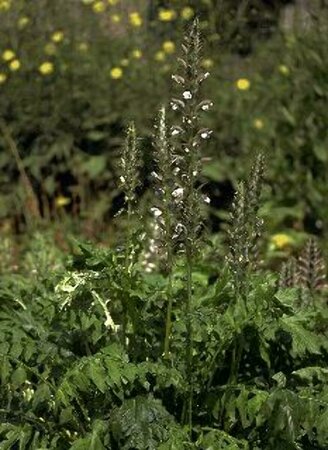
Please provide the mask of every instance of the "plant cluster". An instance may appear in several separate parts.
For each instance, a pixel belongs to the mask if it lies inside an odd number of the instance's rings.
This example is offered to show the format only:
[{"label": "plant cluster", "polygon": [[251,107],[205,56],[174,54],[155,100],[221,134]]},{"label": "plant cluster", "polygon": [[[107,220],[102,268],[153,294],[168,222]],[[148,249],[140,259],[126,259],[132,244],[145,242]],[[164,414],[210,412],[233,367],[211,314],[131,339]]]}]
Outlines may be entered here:
[{"label": "plant cluster", "polygon": [[[248,180],[240,183],[235,195],[227,238],[230,249],[227,256],[206,237],[203,203],[208,201],[199,179],[202,168],[202,145],[212,133],[202,126],[202,116],[213,104],[202,97],[202,86],[209,74],[203,70],[199,22],[195,20],[184,40],[179,72],[172,77],[178,89],[171,103],[172,118],[163,105],[158,115],[154,137],[154,195],[152,211],[155,235],[145,236],[145,217],[141,216],[136,199],[141,166],[139,144],[134,124],[129,125],[121,158],[121,186],[125,199],[122,213],[129,224],[124,241],[110,248],[74,242],[70,256],[52,250],[41,234],[31,241],[19,274],[5,273],[1,280],[0,339],[0,447],[8,449],[134,449],[146,450],[185,449],[324,450],[328,444],[327,334],[328,322],[324,277],[326,270],[317,244],[311,240],[300,256],[293,283],[283,267],[282,274],[262,267],[259,236],[263,229],[259,211],[264,173],[264,158],[257,156]],[[305,295],[312,301],[301,301]]]}]

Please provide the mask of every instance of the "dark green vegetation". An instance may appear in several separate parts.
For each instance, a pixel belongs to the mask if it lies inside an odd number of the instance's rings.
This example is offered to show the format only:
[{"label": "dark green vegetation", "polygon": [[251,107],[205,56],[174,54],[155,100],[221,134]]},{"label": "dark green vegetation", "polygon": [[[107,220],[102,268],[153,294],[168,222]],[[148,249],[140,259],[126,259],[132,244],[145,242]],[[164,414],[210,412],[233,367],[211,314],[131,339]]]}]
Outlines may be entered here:
[{"label": "dark green vegetation", "polygon": [[203,205],[209,201],[198,182],[202,167],[201,150],[212,131],[203,126],[203,116],[213,104],[202,95],[202,85],[206,83],[207,73],[202,67],[201,42],[196,20],[184,40],[178,73],[173,77],[175,92],[171,104],[174,114],[172,119],[163,106],[158,115],[153,139],[155,160],[152,185],[157,194],[152,200],[153,223],[148,231],[137,203],[141,154],[135,125],[129,125],[121,158],[120,181],[125,200],[123,212],[127,225],[124,238],[114,248],[100,248],[91,244],[73,243],[70,255],[60,253],[44,235],[36,235],[22,257],[19,274],[10,273],[2,262],[0,327],[0,449],[132,449],[275,450],[326,449],[328,445],[328,315],[325,278],[326,268],[316,240],[311,238],[302,252],[275,269],[263,257],[261,195],[267,164],[261,154],[255,158],[248,178],[238,184],[232,206],[227,234],[220,240],[206,237]]}]

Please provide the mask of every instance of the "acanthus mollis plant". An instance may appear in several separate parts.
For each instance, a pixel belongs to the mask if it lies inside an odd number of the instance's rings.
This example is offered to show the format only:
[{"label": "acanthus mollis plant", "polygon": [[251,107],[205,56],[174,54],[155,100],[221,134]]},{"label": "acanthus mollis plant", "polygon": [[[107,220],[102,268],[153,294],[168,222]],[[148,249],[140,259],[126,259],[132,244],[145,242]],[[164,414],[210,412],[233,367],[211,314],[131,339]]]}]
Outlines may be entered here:
[{"label": "acanthus mollis plant", "polygon": [[193,269],[196,256],[200,249],[202,241],[202,231],[204,227],[203,212],[204,203],[208,203],[209,199],[201,193],[201,189],[197,184],[201,170],[202,157],[201,152],[202,141],[208,139],[212,132],[208,129],[202,128],[200,122],[200,113],[209,109],[212,105],[211,100],[202,100],[201,85],[210,74],[202,69],[202,46],[198,19],[195,19],[182,44],[182,56],[179,60],[181,68],[178,74],[171,76],[178,86],[176,97],[172,99],[171,104],[172,109],[179,113],[179,120],[175,122],[171,129],[172,144],[174,149],[177,166],[177,188],[171,193],[175,201],[176,222],[174,238],[185,258],[186,288],[185,314],[186,320],[186,376],[189,380],[189,392],[184,404],[182,416],[190,431],[192,427],[193,377],[192,357],[193,351],[192,311],[193,307]]},{"label": "acanthus mollis plant", "polygon": [[326,280],[326,265],[317,242],[314,238],[309,239],[298,260],[298,281],[301,287],[309,290],[312,294],[316,291],[319,291],[327,287]]},{"label": "acanthus mollis plant", "polygon": [[241,182],[238,187],[235,195],[230,216],[230,228],[228,232],[230,251],[228,257],[228,261],[231,272],[233,276],[236,298],[239,296],[246,297],[248,288],[247,286],[248,274],[258,267],[259,261],[258,249],[259,239],[263,222],[259,215],[261,189],[262,189],[264,173],[264,156],[260,153],[256,158],[254,165],[253,164],[248,182]]},{"label": "acanthus mollis plant", "polygon": [[[249,283],[251,273],[258,268],[259,260],[258,247],[262,224],[262,220],[259,216],[260,200],[264,171],[264,158],[262,154],[259,154],[256,159],[251,171],[248,181],[240,183],[236,192],[232,207],[230,228],[228,232],[230,252],[228,256],[228,263],[232,276],[235,302],[247,313],[247,300],[250,289]],[[234,343],[232,351],[232,358],[229,383],[237,383],[239,370],[240,365],[245,343],[244,333],[240,329],[238,337]]]},{"label": "acanthus mollis plant", "polygon": [[133,276],[133,269],[137,260],[137,248],[133,231],[133,216],[137,214],[136,201],[137,197],[136,192],[140,184],[140,174],[141,160],[140,151],[137,140],[136,129],[134,123],[130,123],[128,127],[120,161],[120,187],[124,194],[125,203],[125,207],[122,212],[125,211],[127,219],[127,231],[126,240],[124,248],[123,274],[124,274],[121,284],[122,293],[121,297],[122,309],[122,343],[126,348],[127,342],[127,330],[130,318],[133,324],[135,314],[134,314],[129,291]]},{"label": "acanthus mollis plant", "polygon": [[282,264],[279,279],[279,288],[298,288],[300,291],[300,300],[301,304],[307,303],[309,294],[313,301],[316,295],[327,288],[327,270],[326,265],[317,241],[315,238],[311,237],[305,245],[298,258],[292,257]]}]

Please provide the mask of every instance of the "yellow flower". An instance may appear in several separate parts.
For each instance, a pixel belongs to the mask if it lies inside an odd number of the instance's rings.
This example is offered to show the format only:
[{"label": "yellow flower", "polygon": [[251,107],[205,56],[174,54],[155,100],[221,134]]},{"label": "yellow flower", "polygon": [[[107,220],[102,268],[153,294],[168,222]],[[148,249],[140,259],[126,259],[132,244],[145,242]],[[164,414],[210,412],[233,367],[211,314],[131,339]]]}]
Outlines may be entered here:
[{"label": "yellow flower", "polygon": [[133,58],[138,59],[140,59],[142,57],[142,53],[141,50],[137,49],[136,49],[132,51],[132,54]]},{"label": "yellow flower", "polygon": [[1,72],[0,73],[0,84],[1,84],[5,83],[7,79],[7,75],[5,73]]},{"label": "yellow flower", "polygon": [[52,74],[54,70],[54,65],[52,62],[46,61],[47,62],[43,62],[39,67],[39,71],[42,75],[46,76]]},{"label": "yellow flower", "polygon": [[116,5],[118,2],[118,0],[108,0],[108,4],[112,6]]},{"label": "yellow flower", "polygon": [[21,68],[21,64],[19,60],[17,59],[15,59],[10,62],[9,67],[11,71],[17,71]]},{"label": "yellow flower", "polygon": [[61,42],[64,38],[64,33],[61,31],[57,31],[53,33],[51,38],[53,42],[57,43]]},{"label": "yellow flower", "polygon": [[283,233],[278,233],[280,234],[276,234],[271,237],[271,242],[274,248],[281,249],[283,249],[293,244],[293,239],[289,236],[288,235]]},{"label": "yellow flower", "polygon": [[214,64],[213,60],[209,58],[202,60],[202,66],[203,68],[208,69],[212,68]]},{"label": "yellow flower", "polygon": [[249,90],[250,86],[250,81],[247,79],[245,78],[241,78],[237,80],[236,85],[238,89],[244,91]]},{"label": "yellow flower", "polygon": [[180,14],[182,19],[187,20],[188,20],[192,19],[194,15],[194,9],[188,6],[182,9]]},{"label": "yellow flower", "polygon": [[175,49],[175,43],[172,41],[165,41],[162,46],[164,52],[169,54],[174,53]]},{"label": "yellow flower", "polygon": [[122,59],[120,62],[121,66],[126,67],[129,65],[129,60],[126,58]]},{"label": "yellow flower", "polygon": [[154,57],[156,61],[161,62],[165,60],[166,56],[164,51],[160,51],[156,52]]},{"label": "yellow flower", "polygon": [[95,13],[103,13],[105,11],[106,7],[105,3],[104,2],[100,0],[93,4],[92,8]]},{"label": "yellow flower", "polygon": [[122,78],[123,74],[123,72],[122,68],[118,67],[115,67],[111,69],[110,74],[111,78],[116,80]]},{"label": "yellow flower", "polygon": [[176,13],[174,10],[170,9],[161,9],[159,12],[158,17],[160,21],[167,22],[174,20],[176,17]]},{"label": "yellow flower", "polygon": [[119,23],[121,20],[121,16],[118,14],[114,14],[110,16],[112,22],[115,23]]},{"label": "yellow flower", "polygon": [[82,42],[77,46],[79,47],[77,47],[80,52],[87,52],[89,48],[89,45],[87,43],[83,42]]},{"label": "yellow flower", "polygon": [[11,5],[11,0],[0,0],[0,11],[8,11],[10,9]]},{"label": "yellow flower", "polygon": [[9,49],[7,50],[6,50],[2,53],[2,57],[4,61],[8,62],[15,58],[15,52]]},{"label": "yellow flower", "polygon": [[263,129],[264,125],[263,121],[260,119],[258,118],[253,121],[253,125],[256,129],[260,130]]},{"label": "yellow flower", "polygon": [[283,75],[287,76],[291,73],[290,72],[289,68],[285,65],[279,65],[278,70],[279,68],[279,72]]},{"label": "yellow flower", "polygon": [[51,43],[46,44],[44,48],[45,53],[49,55],[54,55],[56,53],[57,49],[54,43],[51,42]]},{"label": "yellow flower", "polygon": [[60,208],[69,205],[71,203],[71,199],[68,197],[66,197],[61,195],[55,198],[55,203],[56,207]]},{"label": "yellow flower", "polygon": [[141,27],[143,22],[142,18],[138,12],[131,12],[129,15],[129,20],[131,25],[135,27]]},{"label": "yellow flower", "polygon": [[28,17],[24,16],[20,18],[19,19],[17,23],[19,28],[23,28],[29,24],[30,20]]}]

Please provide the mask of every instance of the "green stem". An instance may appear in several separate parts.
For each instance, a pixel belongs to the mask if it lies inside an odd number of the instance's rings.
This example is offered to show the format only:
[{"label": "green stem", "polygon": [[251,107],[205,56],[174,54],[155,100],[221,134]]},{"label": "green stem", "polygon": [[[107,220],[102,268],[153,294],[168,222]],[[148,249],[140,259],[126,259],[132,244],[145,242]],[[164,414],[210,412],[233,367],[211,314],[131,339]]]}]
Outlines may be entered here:
[{"label": "green stem", "polygon": [[167,292],[166,291],[168,304],[167,309],[167,313],[165,330],[164,353],[164,359],[169,359],[170,357],[170,341],[172,325],[172,320],[173,298],[173,283],[172,270],[173,269],[169,268],[170,271],[168,275]]},{"label": "green stem", "polygon": [[[125,248],[125,260],[124,267],[125,271],[126,281],[128,281],[130,277],[129,264],[130,257],[131,235],[131,225],[132,207],[131,202],[132,201],[128,200],[127,205],[127,225],[128,229],[127,234],[127,238]],[[122,307],[123,311],[122,326],[122,343],[125,350],[127,346],[126,338],[128,319],[127,314],[128,316],[128,307],[127,302],[129,302],[129,296],[127,293],[127,296],[123,295],[122,298]]]},{"label": "green stem", "polygon": [[189,378],[189,387],[184,407],[185,411],[185,422],[188,426],[190,435],[192,431],[192,420],[193,398],[193,380],[192,361],[193,345],[192,326],[191,317],[192,295],[192,268],[193,262],[191,245],[187,241],[186,250],[187,281],[187,292],[186,315],[187,324],[186,349],[186,374]]},{"label": "green stem", "polygon": [[165,203],[167,207],[165,209],[165,223],[166,227],[167,247],[167,263],[168,277],[166,293],[167,301],[168,302],[167,309],[167,313],[165,329],[164,354],[165,359],[170,359],[170,341],[172,325],[173,294],[173,275],[172,271],[173,267],[173,250],[172,245],[170,241],[171,237],[171,213],[169,210],[168,206],[170,203],[170,193],[166,188],[165,193]]}]

